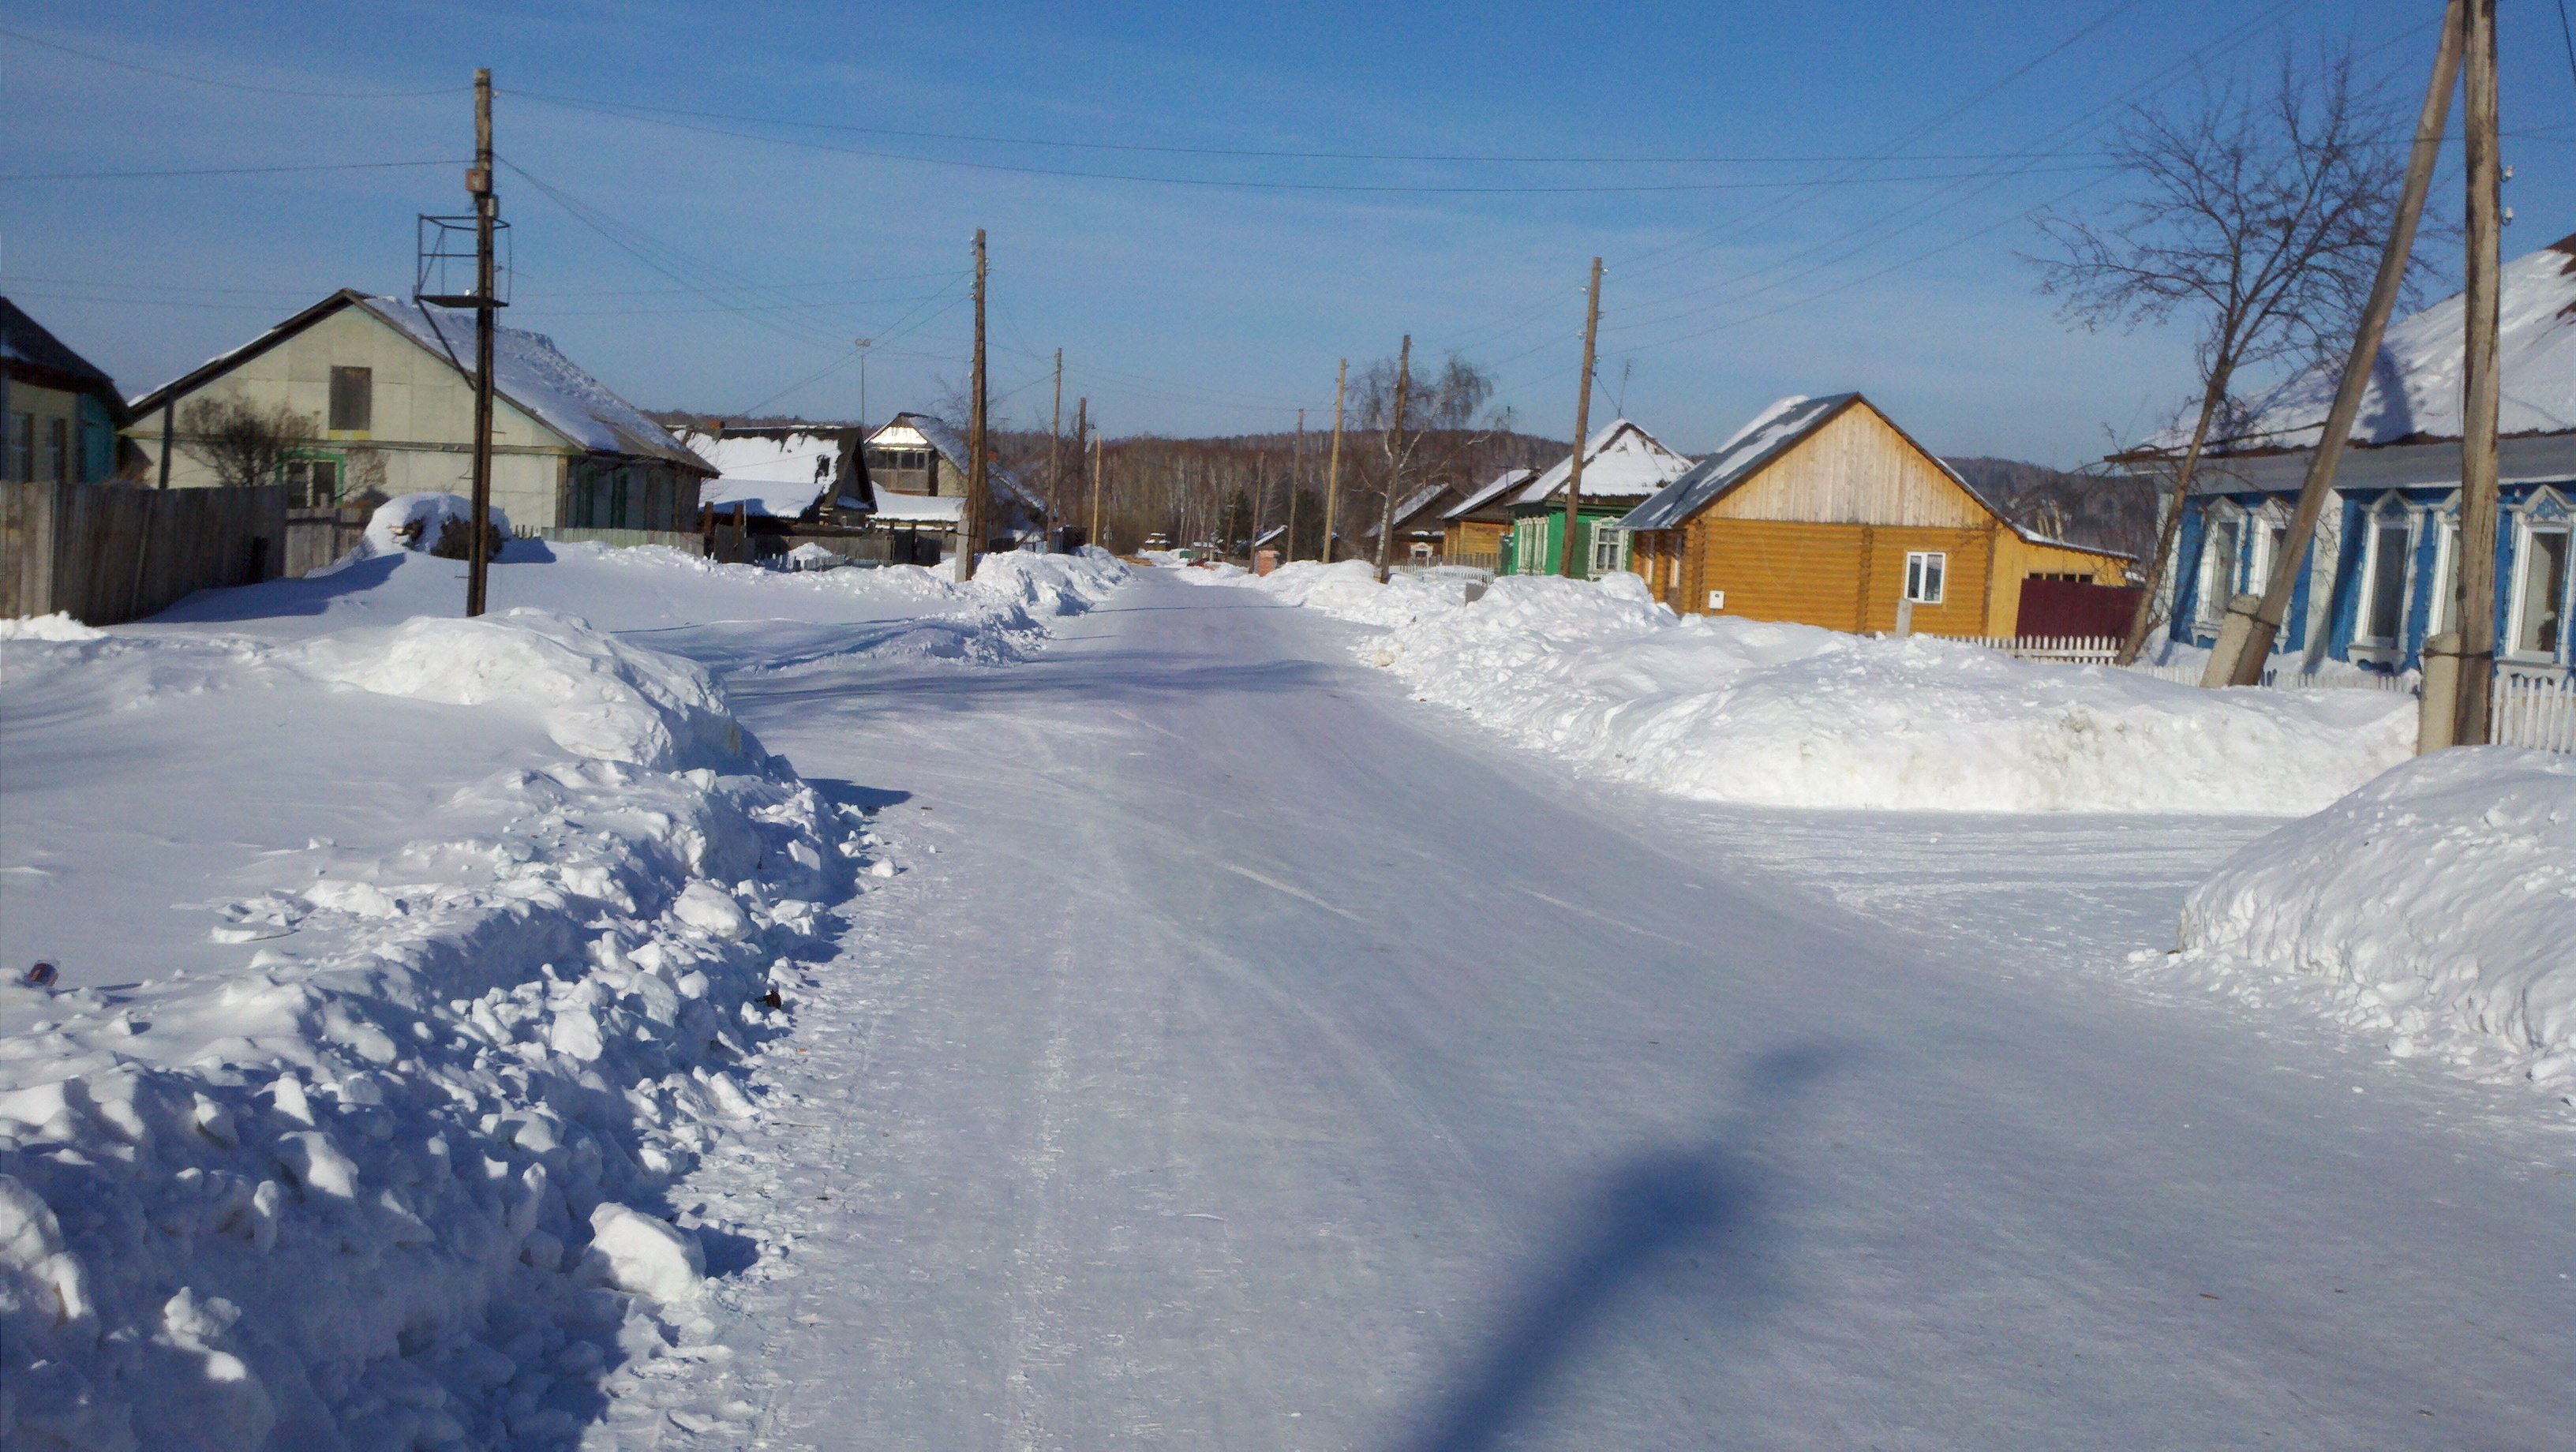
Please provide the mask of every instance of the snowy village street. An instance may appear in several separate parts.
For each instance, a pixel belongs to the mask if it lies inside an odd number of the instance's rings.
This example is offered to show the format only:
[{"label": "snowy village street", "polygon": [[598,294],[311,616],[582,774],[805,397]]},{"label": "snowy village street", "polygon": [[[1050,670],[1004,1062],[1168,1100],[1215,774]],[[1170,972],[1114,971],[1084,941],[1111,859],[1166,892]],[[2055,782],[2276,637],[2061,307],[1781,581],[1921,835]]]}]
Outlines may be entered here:
[{"label": "snowy village street", "polygon": [[[618,1444],[874,1447],[2542,1447],[2576,1414],[2564,1360],[2576,1199],[2559,1127],[2526,1090],[2465,1082],[2295,1016],[2159,988],[2121,960],[2167,945],[2186,888],[2270,822],[1794,813],[1701,805],[1583,777],[1505,745],[1351,658],[1355,627],[1256,594],[1143,572],[1028,661],[989,669],[857,660],[728,678],[734,710],[828,796],[868,808],[898,874],[849,904],[839,957],[813,963],[790,1029],[754,1076],[763,1118],[672,1193],[707,1220],[795,1238],[786,1256],[717,1283],[721,1351],[649,1363],[607,1385]],[[686,630],[628,637],[720,664],[742,641]]]}]

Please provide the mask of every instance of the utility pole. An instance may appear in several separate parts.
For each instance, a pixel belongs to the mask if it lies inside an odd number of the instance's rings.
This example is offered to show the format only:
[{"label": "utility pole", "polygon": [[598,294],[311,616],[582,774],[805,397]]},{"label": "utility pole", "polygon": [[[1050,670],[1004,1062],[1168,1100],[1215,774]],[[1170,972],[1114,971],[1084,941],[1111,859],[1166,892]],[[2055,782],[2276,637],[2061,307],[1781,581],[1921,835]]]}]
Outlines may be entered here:
[{"label": "utility pole", "polygon": [[1294,562],[1295,558],[1299,467],[1302,463],[1305,408],[1297,410],[1297,422],[1288,475],[1287,492],[1286,531],[1284,537],[1283,562]]},{"label": "utility pole", "polygon": [[1591,265],[1574,446],[1566,488],[1559,564],[1561,577],[1573,578],[1583,465],[1588,443],[1588,419],[1595,360],[1602,262],[1597,255]]},{"label": "utility pole", "polygon": [[1391,433],[1388,440],[1389,468],[1378,531],[1376,555],[1376,578],[1380,584],[1386,583],[1390,574],[1391,541],[1393,520],[1392,512],[1401,483],[1404,454],[1403,436],[1408,400],[1410,337],[1408,333],[1403,337],[1396,383]]},{"label": "utility pole", "polygon": [[474,429],[471,472],[472,544],[469,557],[466,615],[474,618],[486,612],[489,561],[494,545],[490,532],[496,290],[495,241],[497,198],[494,190],[490,69],[478,68],[475,74],[476,159],[466,182],[476,210],[477,248],[475,307],[476,323],[476,363]]},{"label": "utility pole", "polygon": [[1338,365],[1334,409],[1334,422],[1328,469],[1324,529],[1321,557],[1326,564],[1333,563],[1336,543],[1339,476],[1344,428],[1344,396],[1347,372],[1347,359],[1343,358]]},{"label": "utility pole", "polygon": [[2496,643],[2494,564],[2498,517],[2500,191],[2495,0],[2466,0],[2465,161],[2467,177],[2464,345],[2462,396],[2462,458],[2458,584],[2459,660],[2453,745],[2486,745]]},{"label": "utility pole", "polygon": [[861,338],[854,340],[859,352],[859,418],[863,444],[866,432],[865,425],[867,417],[866,400],[866,377],[868,350],[872,347],[873,339]]},{"label": "utility pole", "polygon": [[1061,347],[1054,352],[1054,380],[1051,413],[1050,448],[1046,497],[1047,513],[1046,525],[1050,535],[1054,534],[1060,509],[1061,395],[1063,363]]},{"label": "utility pole", "polygon": [[969,475],[966,497],[961,506],[961,535],[958,545],[955,577],[960,583],[972,581],[977,555],[983,543],[988,489],[986,341],[986,292],[987,264],[985,229],[977,228],[974,235],[974,330],[971,372]]},{"label": "utility pole", "polygon": [[[2304,567],[2317,520],[2332,492],[2339,461],[2379,353],[2384,331],[2404,282],[2413,243],[2443,139],[2471,0],[2449,0],[2390,235],[2281,549],[2272,562],[2265,589],[2234,661],[2212,661],[2203,685],[2258,685]],[[2174,506],[2177,519],[2184,500],[2178,490]],[[2473,172],[2470,187],[2473,203],[2477,188]]]},{"label": "utility pole", "polygon": [[[1088,433],[1087,410],[1087,397],[1078,399],[1076,428],[1075,435],[1077,477],[1080,469],[1082,456],[1087,446]],[[1090,542],[1090,537],[1086,532],[1086,543]]]},{"label": "utility pole", "polygon": [[1091,440],[1092,460],[1091,502],[1090,513],[1091,542],[1097,544],[1101,539],[1103,499],[1103,440],[1096,433]]},{"label": "utility pole", "polygon": [[1267,495],[1271,472],[1268,458],[1265,452],[1257,458],[1256,488],[1250,536],[1247,548],[1247,563],[1257,576],[1259,572],[1259,542],[1263,521],[1266,517]]}]

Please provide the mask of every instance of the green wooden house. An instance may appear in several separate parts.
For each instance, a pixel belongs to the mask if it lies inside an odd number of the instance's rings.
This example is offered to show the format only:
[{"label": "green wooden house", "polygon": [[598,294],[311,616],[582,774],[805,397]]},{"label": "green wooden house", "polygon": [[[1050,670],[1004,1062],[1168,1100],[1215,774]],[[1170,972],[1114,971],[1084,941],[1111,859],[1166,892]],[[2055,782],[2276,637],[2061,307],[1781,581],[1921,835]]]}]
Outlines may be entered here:
[{"label": "green wooden house", "polygon": [[[1576,568],[1580,578],[1598,578],[1628,567],[1627,533],[1615,526],[1622,517],[1690,468],[1694,461],[1667,448],[1640,426],[1622,417],[1595,433],[1585,449],[1581,497],[1576,512]],[[1564,495],[1572,464],[1572,455],[1532,479],[1513,472],[1486,486],[1492,497],[1469,499],[1456,512],[1473,510],[1507,497],[1511,526],[1502,536],[1500,574],[1559,574],[1564,531]]]}]

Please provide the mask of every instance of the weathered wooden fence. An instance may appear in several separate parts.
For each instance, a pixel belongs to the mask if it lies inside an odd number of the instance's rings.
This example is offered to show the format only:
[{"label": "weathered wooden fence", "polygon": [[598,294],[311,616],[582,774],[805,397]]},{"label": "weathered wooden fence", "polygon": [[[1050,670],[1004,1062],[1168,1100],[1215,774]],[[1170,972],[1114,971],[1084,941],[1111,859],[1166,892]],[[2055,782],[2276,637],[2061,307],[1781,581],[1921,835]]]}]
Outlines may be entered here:
[{"label": "weathered wooden fence", "polygon": [[241,585],[278,577],[286,561],[286,490],[281,486],[160,490],[115,485],[19,482],[0,486],[0,609],[15,617],[65,612],[92,626],[118,623],[154,614],[196,590]]},{"label": "weathered wooden fence", "polygon": [[683,550],[691,554],[703,554],[705,539],[699,532],[614,528],[572,527],[521,528],[514,531],[520,538],[535,538],[564,543],[595,543],[618,548],[660,546]]},{"label": "weathered wooden fence", "polygon": [[291,578],[300,578],[339,560],[362,541],[374,509],[364,505],[320,508],[290,508],[286,511],[282,574]]}]

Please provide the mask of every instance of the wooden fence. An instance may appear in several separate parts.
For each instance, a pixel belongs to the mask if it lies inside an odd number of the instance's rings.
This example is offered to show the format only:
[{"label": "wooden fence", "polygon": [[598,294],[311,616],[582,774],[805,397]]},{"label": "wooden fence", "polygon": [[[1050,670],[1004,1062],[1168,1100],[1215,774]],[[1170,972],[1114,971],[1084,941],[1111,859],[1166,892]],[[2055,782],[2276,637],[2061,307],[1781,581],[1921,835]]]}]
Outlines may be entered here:
[{"label": "wooden fence", "polygon": [[300,578],[334,563],[360,544],[374,510],[368,505],[315,508],[290,508],[286,511],[282,574],[290,578]]},{"label": "wooden fence", "polygon": [[1940,636],[1936,638],[2002,651],[2022,659],[2080,664],[2109,664],[2114,661],[2123,641],[2113,636],[2074,636],[2052,637],[2016,636]]},{"label": "wooden fence", "polygon": [[2499,669],[2491,690],[2489,738],[2494,744],[2576,754],[2576,677],[2556,670],[2545,673],[2505,668]]},{"label": "wooden fence", "polygon": [[286,492],[282,486],[156,490],[117,485],[17,482],[0,486],[0,614],[19,616],[67,612],[88,625],[106,625],[147,617],[200,589],[241,585],[277,577],[285,566],[287,525]]}]

